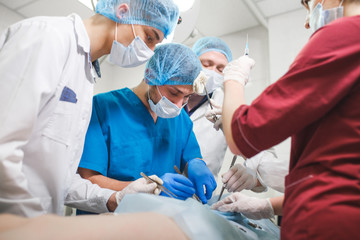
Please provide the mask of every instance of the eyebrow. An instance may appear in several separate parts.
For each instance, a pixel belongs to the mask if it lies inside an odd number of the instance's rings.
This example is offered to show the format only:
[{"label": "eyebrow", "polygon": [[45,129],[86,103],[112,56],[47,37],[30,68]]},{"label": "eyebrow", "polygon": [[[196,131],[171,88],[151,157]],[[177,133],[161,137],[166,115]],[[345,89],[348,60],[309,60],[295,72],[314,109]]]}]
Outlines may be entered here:
[{"label": "eyebrow", "polygon": [[170,88],[175,90],[178,92],[176,93],[184,94],[181,90],[176,87],[172,86],[169,86]]},{"label": "eyebrow", "polygon": [[153,29],[152,28],[153,33],[154,33],[157,40],[159,41],[160,39],[159,34]]},{"label": "eyebrow", "polygon": [[176,87],[174,86],[169,86],[170,88],[176,90],[178,95],[180,92],[180,94],[184,94],[186,98],[187,97],[191,95],[193,95],[193,93],[191,93],[187,95],[185,95],[185,93]]}]

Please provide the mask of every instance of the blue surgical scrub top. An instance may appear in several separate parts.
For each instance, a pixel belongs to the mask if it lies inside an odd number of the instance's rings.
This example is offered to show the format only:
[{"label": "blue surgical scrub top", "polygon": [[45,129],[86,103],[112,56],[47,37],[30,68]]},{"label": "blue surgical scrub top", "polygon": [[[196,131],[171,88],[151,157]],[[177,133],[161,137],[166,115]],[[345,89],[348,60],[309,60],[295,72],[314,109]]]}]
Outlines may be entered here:
[{"label": "blue surgical scrub top", "polygon": [[169,172],[174,172],[174,164],[182,171],[189,160],[196,158],[201,158],[200,148],[192,129],[192,122],[183,109],[178,117],[167,119],[158,117],[156,124],[145,106],[137,96],[128,88],[118,90],[96,95],[93,99],[93,105],[91,121],[87,132],[83,154],[80,162],[79,167],[89,169],[98,172],[107,177],[123,181],[132,181],[141,177],[139,172],[143,172],[149,175],[155,174],[159,176]]}]

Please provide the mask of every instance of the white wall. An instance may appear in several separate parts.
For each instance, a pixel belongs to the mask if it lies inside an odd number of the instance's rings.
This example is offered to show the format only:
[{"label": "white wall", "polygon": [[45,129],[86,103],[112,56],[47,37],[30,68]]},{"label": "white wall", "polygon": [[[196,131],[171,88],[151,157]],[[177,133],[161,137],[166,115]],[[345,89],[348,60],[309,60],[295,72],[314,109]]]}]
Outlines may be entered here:
[{"label": "white wall", "polygon": [[0,3],[0,33],[4,31],[8,26],[14,23],[23,19],[24,19],[24,17],[20,15],[9,9]]},{"label": "white wall", "polygon": [[[290,65],[305,44],[306,44],[312,32],[304,27],[306,13],[304,9],[299,9],[301,10],[294,11],[274,17],[269,19],[269,44],[270,56],[269,60],[270,64],[270,79],[271,83],[275,82],[286,73]],[[275,147],[279,158],[284,159],[289,159],[290,153],[290,139],[288,139]]]}]

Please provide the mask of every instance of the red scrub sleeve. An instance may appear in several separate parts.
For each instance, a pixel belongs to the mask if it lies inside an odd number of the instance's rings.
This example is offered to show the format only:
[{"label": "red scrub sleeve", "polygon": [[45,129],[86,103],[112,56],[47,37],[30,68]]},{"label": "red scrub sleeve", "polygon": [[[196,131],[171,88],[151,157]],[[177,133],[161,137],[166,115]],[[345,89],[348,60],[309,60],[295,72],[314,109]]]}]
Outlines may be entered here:
[{"label": "red scrub sleeve", "polygon": [[259,153],[260,151],[259,149],[255,147],[253,143],[251,141],[250,133],[241,126],[247,122],[247,114],[249,107],[250,106],[245,105],[241,105],[234,113],[232,119],[231,126],[233,139],[237,147],[240,151],[245,157],[249,158]]}]

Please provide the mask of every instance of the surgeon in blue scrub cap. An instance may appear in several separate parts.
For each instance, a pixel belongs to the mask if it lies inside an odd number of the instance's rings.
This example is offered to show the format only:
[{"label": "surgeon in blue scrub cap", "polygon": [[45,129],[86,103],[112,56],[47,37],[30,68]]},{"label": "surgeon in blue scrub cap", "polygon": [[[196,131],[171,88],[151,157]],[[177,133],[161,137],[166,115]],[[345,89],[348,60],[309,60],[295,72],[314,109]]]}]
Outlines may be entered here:
[{"label": "surgeon in blue scrub cap", "polygon": [[[84,20],[77,14],[72,14],[66,17],[36,17],[17,22],[6,28],[0,36],[0,104],[0,181],[8,184],[0,184],[0,211],[29,217],[33,217],[48,213],[63,215],[65,204],[72,207],[86,209],[100,213],[111,209],[111,204],[116,205],[115,193],[84,180],[78,176],[74,168],[77,168],[82,151],[87,127],[89,123],[93,86],[97,76],[101,77],[99,59],[109,53],[111,62],[121,67],[135,67],[145,63],[153,56],[155,47],[159,43],[173,31],[178,21],[179,9],[172,0],[99,0],[96,9],[96,14]],[[19,119],[22,124],[16,124]],[[23,171],[24,165],[28,171]],[[117,77],[121,82],[122,76]]]},{"label": "surgeon in blue scrub cap", "polygon": [[203,54],[207,52],[211,52],[213,51],[222,53],[226,58],[229,63],[232,59],[232,54],[230,49],[226,43],[222,40],[220,38],[214,37],[205,37],[200,39],[193,45],[192,50],[194,51],[197,56],[201,56]]},{"label": "surgeon in blue scrub cap", "polygon": [[[151,58],[155,45],[160,42],[170,34],[174,29],[177,23],[179,15],[178,7],[174,4],[173,0],[100,0],[96,6],[96,13],[104,16],[115,22],[114,27],[114,40],[111,49],[109,61],[117,65],[123,67],[135,67],[141,65]],[[123,33],[131,33],[127,35]]]},{"label": "surgeon in blue scrub cap", "polygon": [[[192,123],[186,112],[182,109],[194,92],[193,86],[201,77],[201,64],[198,58],[191,49],[181,44],[170,43],[157,46],[154,55],[149,61],[146,66],[144,78],[139,85],[132,89],[126,88],[96,95],[93,100],[93,109],[91,121],[88,130],[83,153],[79,168],[80,175],[103,187],[119,191],[133,181],[141,177],[140,172],[150,175],[160,176],[163,185],[175,194],[178,199],[186,199],[196,193],[205,204],[216,187],[215,179],[203,160],[200,151],[196,138],[192,130]],[[188,173],[188,178],[174,172],[174,166]],[[163,191],[159,194],[168,197]]]}]

